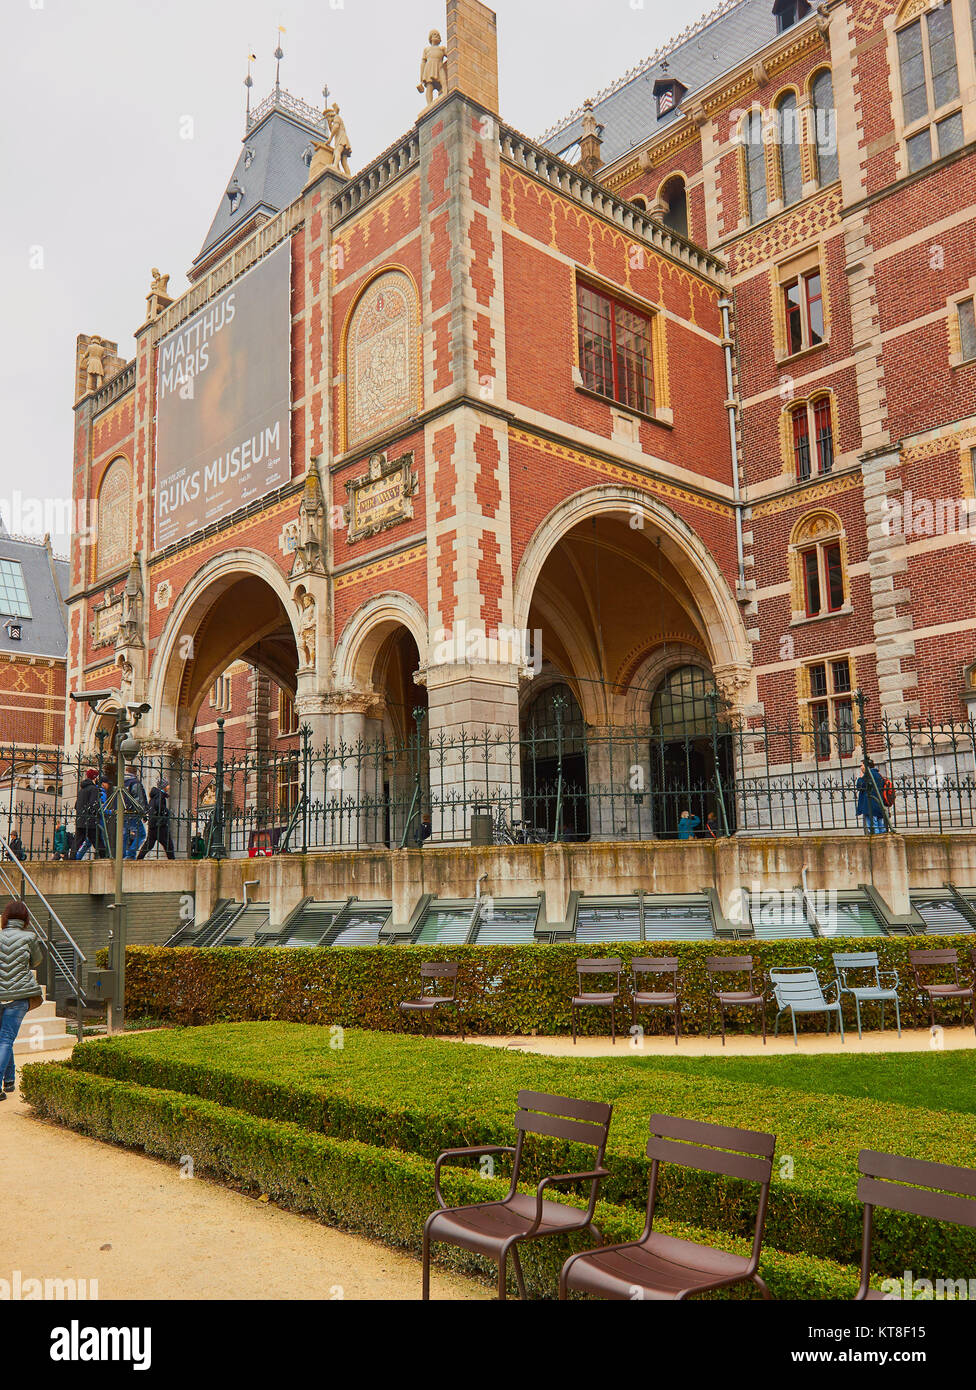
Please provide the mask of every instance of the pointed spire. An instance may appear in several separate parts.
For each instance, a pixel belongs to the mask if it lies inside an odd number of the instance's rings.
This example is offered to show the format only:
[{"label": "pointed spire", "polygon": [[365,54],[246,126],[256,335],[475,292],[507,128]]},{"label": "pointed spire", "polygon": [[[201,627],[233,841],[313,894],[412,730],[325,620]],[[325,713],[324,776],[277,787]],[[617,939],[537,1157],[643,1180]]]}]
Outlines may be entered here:
[{"label": "pointed spire", "polygon": [[[284,54],[279,37],[274,53],[274,57],[276,61],[275,86],[275,93],[277,98],[280,92],[280,64]],[[279,25],[277,31],[279,36],[287,31],[284,27]]]},{"label": "pointed spire", "polygon": [[251,63],[256,60],[256,55],[252,53],[248,53],[247,74],[244,82],[247,92],[246,117],[246,131],[250,128],[251,120],[251,90],[253,87],[253,78],[251,72]]}]

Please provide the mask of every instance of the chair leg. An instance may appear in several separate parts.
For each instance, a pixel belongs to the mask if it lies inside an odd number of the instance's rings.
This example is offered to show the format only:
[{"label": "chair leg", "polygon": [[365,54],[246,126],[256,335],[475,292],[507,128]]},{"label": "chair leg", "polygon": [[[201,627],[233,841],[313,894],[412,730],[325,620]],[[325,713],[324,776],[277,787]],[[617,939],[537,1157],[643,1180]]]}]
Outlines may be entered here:
[{"label": "chair leg", "polygon": [[709,997],[707,1020],[707,1036],[710,1040],[712,1033],[712,1001]]},{"label": "chair leg", "polygon": [[612,1042],[615,1046],[615,1002],[611,1002],[611,1028]]},{"label": "chair leg", "polygon": [[680,1021],[680,1006],[676,1003],[675,1010],[675,1043],[677,1047],[679,1041]]},{"label": "chair leg", "polygon": [[576,1028],[576,1011],[575,1006],[571,1006],[572,1037],[574,1045],[576,1044],[577,1033]]},{"label": "chair leg", "polygon": [[[860,1006],[860,1002],[859,998],[855,998],[858,1033],[859,1040],[862,1040],[862,1030]],[[883,1026],[883,1011],[882,1013],[882,1028]]]},{"label": "chair leg", "polygon": [[798,1047],[796,1020],[795,1011],[791,1009],[791,1014],[793,1030],[794,1042],[795,1047]]},{"label": "chair leg", "polygon": [[505,1301],[507,1298],[506,1282],[508,1249],[504,1247],[499,1257],[498,1271],[498,1279],[497,1296],[499,1301]]},{"label": "chair leg", "polygon": [[527,1301],[527,1296],[525,1288],[524,1279],[517,1246],[512,1246],[511,1255],[519,1294],[520,1301]]},{"label": "chair leg", "polygon": [[840,1005],[838,1004],[837,1008],[838,1018],[838,1023],[842,1045],[845,1041],[844,1026]]},{"label": "chair leg", "polygon": [[726,1024],[724,1008],[723,1006],[720,1010],[722,1041],[722,1046],[726,1047]]},{"label": "chair leg", "polygon": [[771,1300],[772,1296],[768,1287],[762,1278],[757,1274],[752,1275],[752,1281],[759,1289],[762,1295],[765,1300]]},{"label": "chair leg", "polygon": [[900,1011],[900,1004],[896,996],[895,1002],[897,1032],[899,1039],[901,1036]]},{"label": "chair leg", "polygon": [[423,1233],[422,1258],[422,1301],[428,1301],[430,1296],[430,1239],[426,1224]]},{"label": "chair leg", "polygon": [[767,1038],[767,1026],[765,1006],[764,1004],[760,1006],[763,1045],[766,1046]]}]

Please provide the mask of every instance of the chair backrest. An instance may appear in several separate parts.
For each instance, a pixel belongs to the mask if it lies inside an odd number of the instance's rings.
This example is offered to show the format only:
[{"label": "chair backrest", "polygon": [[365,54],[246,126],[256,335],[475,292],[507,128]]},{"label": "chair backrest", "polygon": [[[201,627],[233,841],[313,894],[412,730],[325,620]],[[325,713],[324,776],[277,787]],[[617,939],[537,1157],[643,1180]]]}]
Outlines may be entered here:
[{"label": "chair backrest", "polygon": [[755,1183],[761,1187],[754,1239],[753,1260],[758,1261],[772,1172],[772,1161],[776,1143],[776,1135],[657,1114],[650,1117],[649,1126],[650,1135],[646,1151],[652,1165],[647,1227],[648,1232],[652,1225],[659,1164],[668,1163]]},{"label": "chair backrest", "polygon": [[847,953],[834,953],[832,957],[835,969],[842,986],[846,985],[846,976],[848,971],[857,970],[868,970],[873,971],[876,985],[880,983],[879,966],[879,958],[877,952],[851,952]]},{"label": "chair backrest", "polygon": [[420,967],[421,985],[422,993],[425,988],[424,982],[428,980],[442,980],[451,982],[451,996],[456,996],[458,968],[458,964],[453,962],[422,962]]},{"label": "chair backrest", "polygon": [[675,957],[656,958],[652,957],[636,957],[631,959],[631,969],[635,977],[642,974],[674,974],[676,981],[679,967],[679,958]]},{"label": "chair backrest", "polygon": [[753,956],[716,956],[706,958],[705,964],[706,970],[709,974],[721,974],[744,973],[748,974],[750,990],[752,987],[752,980],[755,969],[755,962]]},{"label": "chair backrest", "polygon": [[776,996],[776,1001],[781,1009],[790,1005],[799,1006],[826,1005],[821,984],[816,970],[811,967],[794,968],[774,968],[769,971],[769,977]]},{"label": "chair backrest", "polygon": [[976,1229],[976,1170],[862,1149],[858,1162],[860,1177],[856,1193],[865,1206],[862,1257],[861,1293],[866,1292],[869,1282],[873,1211],[876,1207]]},{"label": "chair backrest", "polygon": [[957,985],[959,984],[959,964],[958,951],[952,947],[945,949],[921,949],[909,951],[909,960],[914,970],[917,983],[921,984],[923,971],[927,968],[951,969]]},{"label": "chair backrest", "polygon": [[577,960],[576,965],[577,972],[580,979],[580,989],[582,993],[582,976],[587,975],[615,974],[617,978],[617,988],[619,988],[623,964],[621,958],[585,958]]},{"label": "chair backrest", "polygon": [[[517,1097],[519,1107],[514,1121],[518,1134],[514,1159],[511,1191],[515,1191],[521,1164],[523,1141],[526,1134],[567,1141],[574,1144],[592,1146],[596,1151],[592,1167],[602,1167],[612,1113],[612,1104],[583,1100],[521,1089]],[[595,1180],[590,1190],[590,1215],[595,1205],[598,1187]]]}]

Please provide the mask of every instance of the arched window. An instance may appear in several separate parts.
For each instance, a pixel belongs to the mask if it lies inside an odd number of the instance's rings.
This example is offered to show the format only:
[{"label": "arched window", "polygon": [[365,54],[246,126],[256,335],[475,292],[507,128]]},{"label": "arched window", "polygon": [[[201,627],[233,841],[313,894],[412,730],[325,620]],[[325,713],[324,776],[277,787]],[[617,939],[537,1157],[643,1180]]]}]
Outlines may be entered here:
[{"label": "arched window", "polygon": [[751,111],[744,119],[740,136],[743,147],[748,217],[750,222],[757,222],[766,217],[768,207],[762,113],[758,111]]},{"label": "arched window", "polygon": [[678,175],[667,180],[660,191],[659,198],[665,206],[662,218],[663,225],[683,236],[688,236],[688,218],[686,190],[684,180]]},{"label": "arched window", "polygon": [[846,570],[845,537],[840,519],[830,511],[816,511],[803,516],[794,528],[790,545],[793,613],[810,618],[824,617],[848,607],[850,598]]},{"label": "arched window", "polygon": [[650,720],[654,735],[666,741],[709,736],[712,731],[714,715],[718,698],[714,680],[704,668],[693,665],[685,665],[671,672],[661,683],[651,701]]},{"label": "arched window", "polygon": [[648,205],[646,197],[642,195],[635,195],[630,201],[632,205],[641,211],[645,213],[648,209]]},{"label": "arched window", "polygon": [[345,345],[346,396],[345,444],[350,447],[417,413],[419,406],[419,330],[415,291],[410,276],[392,269],[370,282],[357,303],[348,323]]},{"label": "arched window", "polygon": [[822,187],[836,180],[839,174],[837,139],[838,127],[834,102],[831,71],[825,68],[815,76],[811,86],[811,116],[818,183]]},{"label": "arched window", "polygon": [[97,528],[96,576],[101,577],[127,564],[131,557],[131,490],[129,465],[125,458],[116,458],[109,466],[104,474],[98,491],[96,524]]},{"label": "arched window", "polygon": [[780,190],[784,206],[789,206],[798,201],[802,193],[802,173],[801,152],[802,146],[799,113],[796,95],[789,91],[776,104],[776,125]]},{"label": "arched window", "polygon": [[[909,3],[902,7],[900,27],[895,30],[908,170],[912,172],[960,148],[965,141],[956,53],[952,6],[948,4],[931,6]],[[938,113],[939,119],[933,123],[931,118]]]},{"label": "arched window", "polygon": [[732,741],[726,720],[726,709],[712,675],[702,666],[687,664],[672,670],[660,683],[650,703],[650,728],[652,783],[652,818],[655,835],[677,834],[681,814],[688,810],[705,826],[709,814],[714,812],[719,826],[732,828],[734,817],[734,797],[730,795],[734,764]]}]

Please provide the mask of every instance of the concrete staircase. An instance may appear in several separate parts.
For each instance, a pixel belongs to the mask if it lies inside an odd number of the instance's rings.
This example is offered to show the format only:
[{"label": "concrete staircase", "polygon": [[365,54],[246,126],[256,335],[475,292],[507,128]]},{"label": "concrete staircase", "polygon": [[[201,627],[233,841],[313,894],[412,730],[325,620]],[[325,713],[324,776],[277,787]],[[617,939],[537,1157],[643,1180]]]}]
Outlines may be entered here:
[{"label": "concrete staircase", "polygon": [[54,999],[43,1002],[40,1007],[30,1012],[25,1018],[14,1046],[15,1058],[27,1060],[44,1052],[70,1048],[77,1039],[75,1033],[68,1034],[65,1027],[66,1019],[56,1016]]}]

